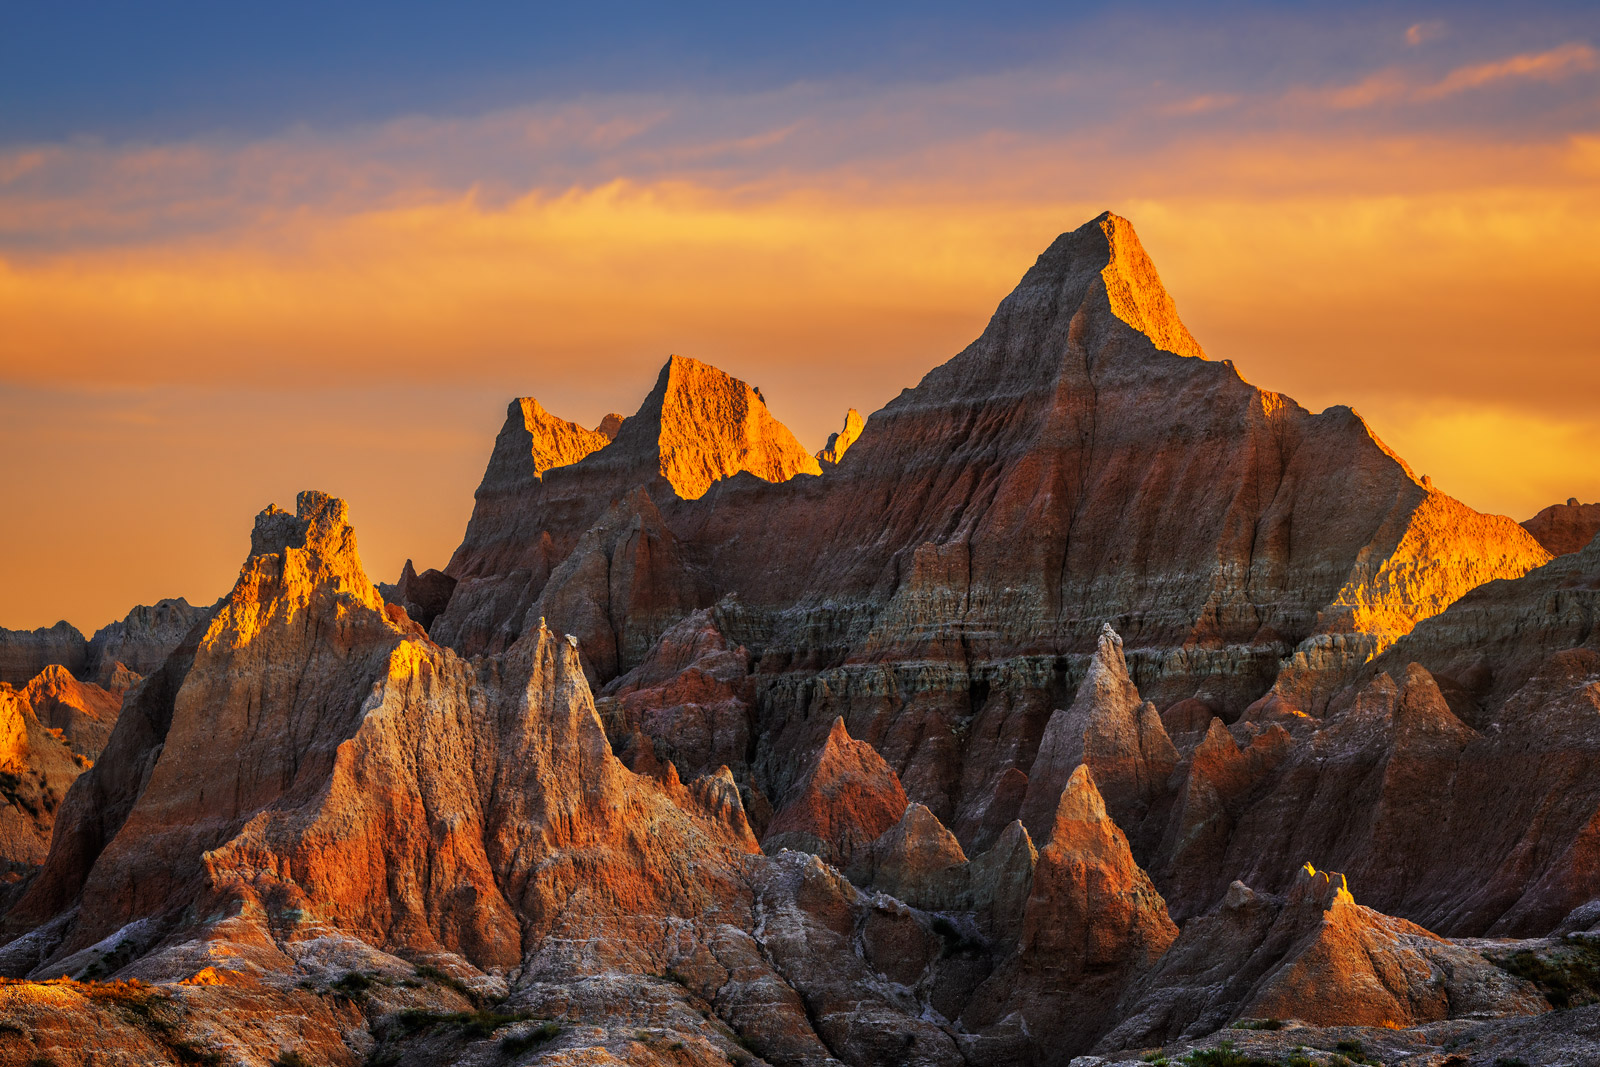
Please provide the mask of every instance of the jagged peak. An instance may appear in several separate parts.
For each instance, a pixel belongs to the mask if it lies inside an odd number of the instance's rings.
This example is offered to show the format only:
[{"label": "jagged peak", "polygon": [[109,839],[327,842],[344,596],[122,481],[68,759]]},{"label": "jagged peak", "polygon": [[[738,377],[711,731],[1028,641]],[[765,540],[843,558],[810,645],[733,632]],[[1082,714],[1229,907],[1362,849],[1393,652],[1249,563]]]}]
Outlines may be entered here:
[{"label": "jagged peak", "polygon": [[1081,763],[1073,772],[1062,794],[1056,811],[1055,824],[1051,838],[1051,845],[1058,843],[1065,844],[1075,839],[1072,832],[1073,824],[1085,824],[1098,825],[1109,821],[1109,816],[1102,796],[1087,765]]},{"label": "jagged peak", "polygon": [[831,434],[825,447],[815,455],[820,464],[835,465],[840,462],[850,447],[859,438],[866,421],[854,407],[848,409],[841,431]]},{"label": "jagged peak", "polygon": [[716,482],[744,470],[772,483],[784,481],[798,473],[821,474],[817,459],[805,451],[787,427],[771,415],[760,390],[706,363],[673,354],[661,368],[656,384],[635,415],[623,421],[616,437],[616,454],[621,461],[651,463],[682,499],[697,499]]},{"label": "jagged peak", "polygon": [[274,555],[290,549],[328,546],[341,547],[346,536],[353,551],[353,533],[348,522],[348,504],[342,499],[312,489],[298,493],[295,512],[291,514],[271,503],[257,515],[252,533],[251,556]]},{"label": "jagged peak", "polygon": [[534,476],[541,478],[546,471],[575,463],[611,443],[612,437],[601,430],[589,430],[576,423],[553,415],[533,397],[522,397],[512,401],[508,408],[508,426],[519,418],[527,439],[518,443],[532,458]]},{"label": "jagged peak", "polygon": [[1355,904],[1345,874],[1329,871],[1320,871],[1307,861],[1298,871],[1289,893],[1290,904],[1306,902],[1323,911],[1328,911],[1340,903]]}]

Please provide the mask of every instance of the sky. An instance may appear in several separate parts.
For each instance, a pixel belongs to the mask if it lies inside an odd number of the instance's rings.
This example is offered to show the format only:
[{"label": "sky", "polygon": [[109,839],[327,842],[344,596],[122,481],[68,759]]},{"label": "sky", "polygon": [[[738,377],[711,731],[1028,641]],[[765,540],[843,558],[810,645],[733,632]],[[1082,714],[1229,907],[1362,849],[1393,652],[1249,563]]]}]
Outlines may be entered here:
[{"label": "sky", "polygon": [[374,579],[445,563],[460,538],[508,399],[533,394],[552,412],[592,426],[608,411],[632,412],[672,352],[708,361],[754,384],[808,447],[819,448],[850,406],[869,413],[963,348],[1050,240],[1108,208],[1130,219],[1207,354],[1313,410],[1348,403],[1420,474],[1477,509],[1526,518],[1548,503],[1600,495],[1600,9],[1592,4],[959,4],[655,5],[71,3],[0,5],[0,495],[0,626],[31,629],[65,618],[87,632],[165,595],[208,604],[233,584],[256,511],[312,487],[345,496]]}]

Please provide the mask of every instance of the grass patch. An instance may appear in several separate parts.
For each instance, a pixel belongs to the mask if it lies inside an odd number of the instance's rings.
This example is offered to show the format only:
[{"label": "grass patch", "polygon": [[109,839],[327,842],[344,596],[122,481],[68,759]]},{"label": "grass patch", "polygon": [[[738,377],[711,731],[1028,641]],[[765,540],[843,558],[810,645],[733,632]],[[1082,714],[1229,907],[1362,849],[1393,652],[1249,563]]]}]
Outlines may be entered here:
[{"label": "grass patch", "polygon": [[1283,1029],[1285,1025],[1283,1020],[1275,1018],[1267,1018],[1265,1019],[1241,1019],[1232,1023],[1231,1028],[1237,1030],[1260,1031],[1277,1031]]},{"label": "grass patch", "polygon": [[1559,946],[1543,952],[1525,949],[1503,956],[1487,954],[1491,961],[1513,975],[1534,983],[1554,1008],[1563,1009],[1582,1006],[1600,1001],[1600,940],[1570,934]]},{"label": "grass patch", "polygon": [[1191,1067],[1279,1067],[1276,1061],[1261,1058],[1237,1049],[1231,1041],[1222,1041],[1215,1047],[1191,1050],[1180,1062]]},{"label": "grass patch", "polygon": [[1360,1041],[1349,1039],[1339,1040],[1335,1045],[1335,1051],[1341,1054],[1351,1063],[1355,1064],[1378,1065],[1380,1061],[1370,1058],[1367,1053],[1364,1046]]}]

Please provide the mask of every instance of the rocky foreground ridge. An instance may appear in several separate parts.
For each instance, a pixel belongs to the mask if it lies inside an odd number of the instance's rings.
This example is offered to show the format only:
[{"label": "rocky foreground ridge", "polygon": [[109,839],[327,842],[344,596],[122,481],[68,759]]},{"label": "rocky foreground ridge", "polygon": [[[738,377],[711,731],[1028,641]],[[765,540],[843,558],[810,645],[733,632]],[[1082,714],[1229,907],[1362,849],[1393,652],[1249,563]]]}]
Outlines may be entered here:
[{"label": "rocky foreground ridge", "polygon": [[317,492],[260,514],[235,588],[211,609],[164,601],[87,640],[68,628],[0,636],[0,859],[0,1063],[1103,1064],[1580,1063],[1600,1056],[1600,539],[1569,548],[1586,515],[1574,501],[1521,525],[1471,510],[1420,480],[1347,408],[1314,414],[1245,382],[1190,337],[1127,221],[1107,214],[1056,240],[970,347],[865,421],[855,413],[814,457],[770,414],[759,391],[695,360],[672,357],[638,412],[585,430],[524,397],[510,404],[462,544],[448,564],[375,586],[363,568],[346,504]]}]

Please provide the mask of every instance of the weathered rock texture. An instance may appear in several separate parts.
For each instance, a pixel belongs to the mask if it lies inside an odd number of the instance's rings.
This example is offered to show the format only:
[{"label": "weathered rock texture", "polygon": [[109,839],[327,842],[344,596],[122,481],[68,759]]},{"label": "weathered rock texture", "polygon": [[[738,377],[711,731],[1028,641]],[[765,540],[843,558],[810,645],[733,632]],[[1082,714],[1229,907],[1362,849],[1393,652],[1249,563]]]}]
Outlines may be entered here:
[{"label": "weathered rock texture", "polygon": [[156,604],[135,606],[122,621],[112,623],[95,632],[87,645],[86,667],[89,677],[103,684],[115,674],[115,665],[119,663],[138,675],[146,675],[157,669],[193,626],[209,613],[209,608],[193,607],[182,597],[160,600]]},{"label": "weathered rock texture", "polygon": [[[603,682],[634,665],[665,626],[691,609],[710,605],[707,586],[687,558],[637,559],[647,578],[639,596],[668,596],[665,624],[649,625],[638,616],[651,608],[647,602],[612,605],[604,577],[592,569],[607,567],[620,539],[627,551],[629,524],[659,527],[643,534],[670,555],[675,538],[656,515],[658,506],[703,496],[714,483],[743,472],[771,481],[784,481],[798,473],[819,474],[820,466],[766,407],[759,391],[705,364],[676,355],[668,361],[638,412],[618,426],[614,442],[595,434],[603,446],[593,455],[573,455],[564,465],[540,467],[523,457],[526,434],[514,409],[495,446],[465,538],[445,571],[459,583],[435,636],[463,652],[502,649],[540,617],[549,616],[552,623],[592,639],[599,624],[618,630],[630,624],[648,634],[620,655],[613,649],[594,670]],[[537,615],[529,611],[561,565],[575,556],[589,557],[562,576],[589,588],[565,591],[573,616],[570,622],[557,603]],[[584,655],[595,657],[589,640]]]},{"label": "weathered rock texture", "polygon": [[1576,498],[1569,498],[1566,503],[1549,506],[1522,524],[1552,555],[1557,556],[1578,551],[1590,543],[1600,531],[1600,503],[1580,504]]}]

